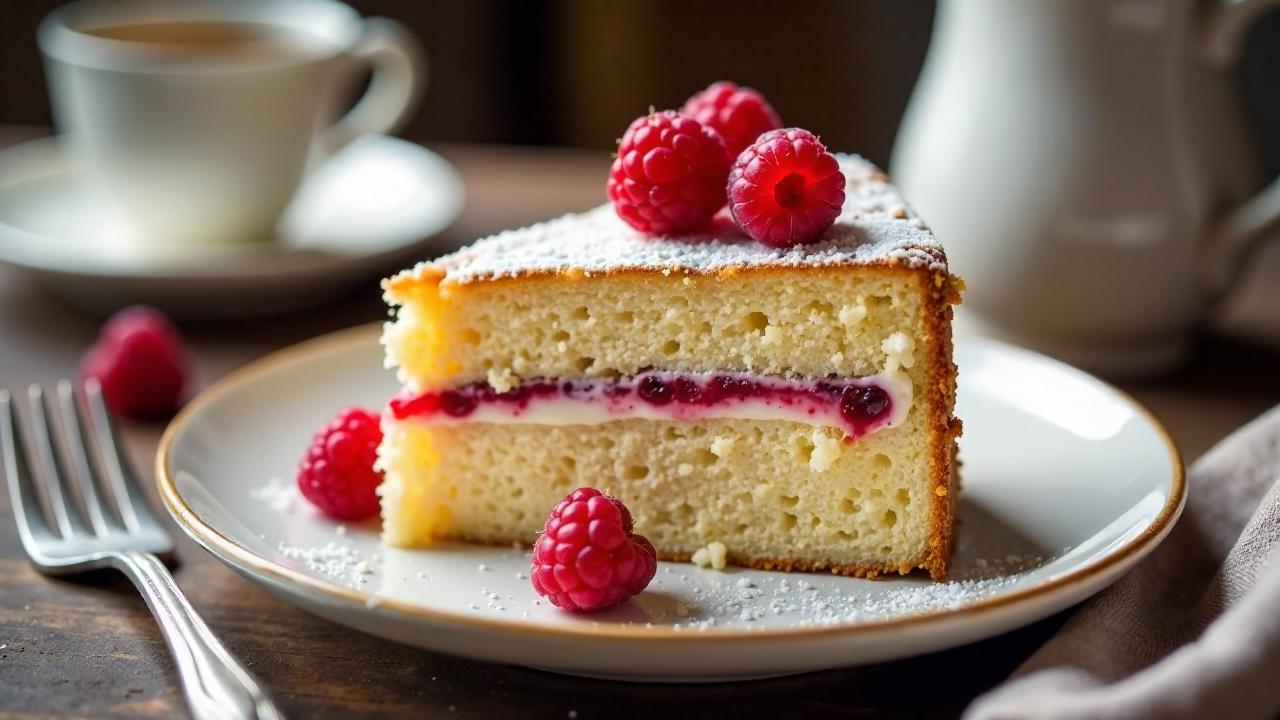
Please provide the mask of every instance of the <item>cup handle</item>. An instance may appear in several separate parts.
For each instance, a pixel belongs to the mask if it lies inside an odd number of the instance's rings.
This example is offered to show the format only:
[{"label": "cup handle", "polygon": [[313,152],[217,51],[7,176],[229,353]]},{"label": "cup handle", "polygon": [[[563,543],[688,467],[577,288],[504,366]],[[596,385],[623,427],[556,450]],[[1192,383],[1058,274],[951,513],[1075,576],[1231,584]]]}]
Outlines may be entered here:
[{"label": "cup handle", "polygon": [[[1276,178],[1254,196],[1226,212],[1211,229],[1206,261],[1203,265],[1205,289],[1211,298],[1222,298],[1238,278],[1245,259],[1271,231],[1280,230],[1280,178]],[[1256,20],[1268,10],[1280,6],[1280,0],[1217,0],[1206,9],[1201,37],[1203,54],[1211,66],[1218,70],[1227,70],[1238,60],[1247,32]]]},{"label": "cup handle", "polygon": [[372,75],[368,89],[352,108],[323,134],[322,143],[329,153],[335,152],[359,137],[370,134],[392,133],[402,128],[418,106],[427,84],[428,62],[425,50],[410,30],[400,23],[387,18],[365,18],[362,37],[348,53],[356,60],[371,66]]}]

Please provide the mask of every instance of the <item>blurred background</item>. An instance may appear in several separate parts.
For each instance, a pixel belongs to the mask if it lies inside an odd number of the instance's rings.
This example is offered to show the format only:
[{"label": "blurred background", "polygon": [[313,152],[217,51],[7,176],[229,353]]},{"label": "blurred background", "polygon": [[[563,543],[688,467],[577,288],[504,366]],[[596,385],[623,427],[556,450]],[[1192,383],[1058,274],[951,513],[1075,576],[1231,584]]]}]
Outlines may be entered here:
[{"label": "blurred background", "polygon": [[[349,179],[367,192],[337,196],[381,202],[377,179],[395,180],[392,164],[421,163],[443,155],[465,190],[464,211],[441,212],[445,223],[415,236],[414,217],[407,231],[357,234],[320,248],[303,286],[303,272],[292,265],[306,254],[228,258],[216,283],[205,269],[138,269],[139,283],[119,281],[131,258],[112,267],[101,251],[88,269],[46,251],[53,244],[9,233],[0,285],[28,284],[14,298],[52,288],[100,316],[131,302],[151,302],[183,321],[270,315],[346,297],[337,324],[381,315],[376,279],[413,259],[436,255],[478,237],[603,202],[609,152],[627,125],[650,107],[677,108],[689,95],[722,78],[760,89],[789,124],[817,131],[832,150],[859,152],[894,174],[949,248],[954,266],[973,280],[962,315],[1020,305],[1007,299],[1050,293],[1042,286],[1045,275],[1060,275],[1059,294],[1031,317],[1035,328],[1073,314],[1077,289],[1070,278],[1093,278],[1113,293],[1099,300],[1103,319],[1059,330],[1067,343],[1110,342],[1138,336],[1132,328],[1107,330],[1107,308],[1143,291],[1157,305],[1168,300],[1146,290],[1160,273],[1177,277],[1171,292],[1198,297],[1177,330],[1201,325],[1197,314],[1213,314],[1280,348],[1280,242],[1245,265],[1248,282],[1236,284],[1226,305],[1214,306],[1184,266],[1179,274],[1145,270],[1162,243],[1196,243],[1178,252],[1188,261],[1211,243],[1217,219],[1280,173],[1280,10],[1250,22],[1239,60],[1221,73],[1193,70],[1212,77],[1212,93],[1164,89],[1179,60],[1202,65],[1194,42],[1215,5],[1232,5],[1228,0],[952,0],[950,17],[982,18],[967,50],[977,63],[986,37],[999,52],[986,53],[980,62],[949,73],[952,89],[941,106],[913,108],[930,126],[915,133],[917,163],[913,178],[905,172],[902,122],[933,41],[936,78],[957,64],[938,60],[938,4],[927,0],[809,0],[791,5],[762,0],[351,0],[364,16],[385,16],[404,24],[430,53],[429,84],[422,105],[398,134],[415,144],[386,145],[381,166]],[[36,42],[36,28],[57,0],[0,0],[0,148],[54,132],[48,77]],[[64,186],[42,188],[37,180],[59,159],[49,143],[43,159],[19,169],[13,152],[0,159],[0,225],[11,219],[38,224],[50,240],[61,232],[75,256],[73,242],[100,252],[107,244],[91,236],[99,225],[85,219],[73,232],[54,227],[60,217],[77,215]],[[276,283],[275,298],[240,302],[234,309],[206,299],[228,298],[246,291],[240,272],[266,263],[297,278],[294,287]],[[1191,149],[1210,156],[1169,186],[1169,165],[1186,161],[1177,126],[1209,123],[1213,142]],[[1040,192],[1039,221],[1006,224],[1003,211]],[[1133,247],[1128,232],[1144,232],[1146,212],[1170,233]],[[1008,247],[1050,249],[1006,273]],[[1088,363],[1045,343],[1023,342],[1089,367]],[[951,230],[965,213],[992,224]],[[1098,269],[1120,268],[1121,281],[1097,280]],[[422,174],[419,188],[433,194],[441,179]],[[1177,37],[1165,46],[1159,38],[1166,26]],[[328,329],[331,324],[305,325],[308,334]],[[1141,317],[1136,326],[1158,330],[1154,321]],[[1006,136],[1006,128],[1022,126],[1018,139]],[[48,207],[28,213],[33,197]],[[1267,0],[1233,4],[1268,8]],[[995,261],[975,251],[985,244]],[[1139,107],[1127,120],[1118,110]]]},{"label": "blurred background", "polygon": [[[105,225],[78,208],[76,176],[48,183],[67,157],[54,141],[20,163],[16,143],[55,132],[47,75],[35,30],[57,0],[0,0],[0,148],[13,148],[0,161],[0,267],[0,289],[16,302],[49,290],[99,317],[132,302],[154,304],[181,321],[276,315],[341,299],[336,316],[298,326],[299,337],[382,315],[376,279],[411,261],[445,252],[484,235],[602,203],[609,155],[626,126],[650,107],[673,108],[713,81],[726,79],[761,90],[788,124],[815,130],[832,150],[857,152],[889,170],[949,249],[953,267],[972,281],[960,318],[984,316],[1008,338],[1107,375],[1111,366],[1072,351],[1077,347],[1142,343],[1162,332],[1180,344],[1135,376],[1175,368],[1190,354],[1185,345],[1208,329],[1280,349],[1280,242],[1247,259],[1244,276],[1221,304],[1197,275],[1224,217],[1280,171],[1280,10],[1267,0],[949,0],[809,0],[805,2],[649,0],[351,0],[360,15],[390,17],[408,28],[430,55],[426,99],[398,134],[410,142],[381,140],[379,153],[353,152],[365,164],[305,207],[311,244],[258,244],[275,255],[247,252],[172,267],[135,262],[98,236]],[[1201,45],[1217,9],[1249,7],[1239,61],[1211,71]],[[151,126],[135,130],[146,149],[158,127],[174,138],[198,132],[160,111],[142,113]],[[376,225],[401,175],[418,195],[399,194],[400,212],[385,229]],[[449,191],[466,200],[436,213],[437,225],[418,216]],[[1119,326],[1111,308],[1140,305],[1147,307]],[[276,106],[247,121],[270,126],[282,109]],[[352,206],[336,221],[322,211],[345,201]],[[189,173],[164,189],[192,185]],[[914,123],[903,124],[914,92]],[[349,94],[353,102],[365,89],[356,81]],[[932,51],[926,83],[916,85]],[[1081,294],[1095,307],[1080,311]]]},{"label": "blurred background", "polygon": [[[365,15],[386,15],[409,25],[429,50],[433,69],[426,103],[403,134],[416,141],[474,142],[609,148],[629,122],[650,106],[677,107],[693,92],[716,80],[728,79],[763,90],[788,123],[818,130],[831,147],[859,152],[880,164],[887,164],[895,134],[928,48],[936,3],[925,0],[809,0],[794,5],[767,1],[597,0],[355,0],[350,3]],[[59,3],[55,0],[2,0],[0,10],[0,124],[50,125],[49,105],[34,30],[40,18]],[[1267,178],[1280,171],[1280,13],[1273,12],[1255,26],[1236,74],[1244,99],[1250,131],[1256,135]]]}]

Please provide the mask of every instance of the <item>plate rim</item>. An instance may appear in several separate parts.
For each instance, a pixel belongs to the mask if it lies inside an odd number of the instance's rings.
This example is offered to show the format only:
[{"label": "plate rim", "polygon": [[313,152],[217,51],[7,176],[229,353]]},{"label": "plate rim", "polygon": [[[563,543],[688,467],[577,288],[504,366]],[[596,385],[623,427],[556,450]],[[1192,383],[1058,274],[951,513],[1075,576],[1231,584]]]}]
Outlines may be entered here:
[{"label": "plate rim", "polygon": [[[306,591],[351,610],[369,613],[389,612],[418,620],[484,631],[514,632],[554,638],[666,642],[694,640],[759,642],[763,640],[834,639],[904,628],[919,629],[1052,597],[1107,574],[1114,567],[1132,559],[1136,561],[1156,547],[1171,530],[1186,503],[1188,486],[1182,452],[1166,428],[1145,406],[1123,390],[1084,371],[1037,352],[989,338],[974,338],[1009,351],[1031,355],[1094,381],[1116,394],[1142,415],[1163,442],[1173,469],[1172,489],[1161,510],[1143,531],[1109,554],[1075,568],[1058,577],[958,607],[829,626],[747,629],[719,627],[693,634],[672,628],[591,624],[552,626],[433,609],[361,592],[273,562],[234,542],[201,518],[182,497],[169,468],[174,440],[205,406],[243,384],[294,362],[298,357],[334,351],[380,337],[384,322],[376,321],[327,333],[278,349],[227,374],[197,394],[165,427],[156,453],[155,476],[161,499],[176,524],[204,549],[235,569],[294,591]],[[371,608],[369,598],[378,598]]]}]

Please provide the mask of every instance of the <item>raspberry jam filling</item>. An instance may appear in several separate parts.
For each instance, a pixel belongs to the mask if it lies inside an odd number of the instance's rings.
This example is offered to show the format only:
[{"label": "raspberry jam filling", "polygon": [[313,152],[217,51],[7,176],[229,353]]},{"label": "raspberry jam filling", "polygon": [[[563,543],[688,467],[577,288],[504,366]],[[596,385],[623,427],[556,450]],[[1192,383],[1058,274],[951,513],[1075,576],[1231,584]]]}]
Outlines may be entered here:
[{"label": "raspberry jam filling", "polygon": [[517,422],[541,424],[594,424],[630,418],[680,420],[689,421],[712,418],[731,418],[761,420],[781,419],[841,428],[850,439],[902,423],[911,405],[911,382],[898,372],[848,379],[795,380],[742,373],[694,373],[653,371],[618,379],[581,378],[577,379],[532,378],[505,392],[499,392],[486,382],[477,382],[447,390],[402,394],[391,401],[389,411],[398,420],[412,419],[423,422]]}]

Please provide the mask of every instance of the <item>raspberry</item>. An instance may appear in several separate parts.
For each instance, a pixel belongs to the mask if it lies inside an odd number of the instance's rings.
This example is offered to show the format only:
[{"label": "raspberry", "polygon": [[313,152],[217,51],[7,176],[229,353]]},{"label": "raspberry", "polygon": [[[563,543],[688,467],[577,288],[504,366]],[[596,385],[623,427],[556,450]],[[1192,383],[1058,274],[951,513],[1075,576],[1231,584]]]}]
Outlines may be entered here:
[{"label": "raspberry", "polygon": [[531,581],[535,590],[555,605],[566,610],[589,611],[613,607],[644,590],[656,573],[656,552],[646,537],[634,534],[632,517],[621,501],[592,488],[580,488],[567,495],[552,511],[534,548],[531,570]]},{"label": "raspberry", "polygon": [[738,86],[732,82],[720,81],[689,98],[681,110],[682,114],[716,130],[720,133],[731,155],[735,157],[754,142],[762,133],[782,127],[781,119],[762,94],[751,88]]},{"label": "raspberry", "polygon": [[845,197],[845,180],[836,160],[812,133],[797,128],[768,131],[739,155],[730,173],[728,184],[729,206],[735,221],[744,232],[758,241],[774,247],[786,247],[815,240],[832,225],[841,211]]},{"label": "raspberry", "polygon": [[297,480],[301,494],[327,515],[338,520],[361,520],[377,515],[380,505],[375,491],[381,481],[381,474],[375,470],[376,450],[382,438],[378,415],[361,408],[348,408],[316,432],[300,464]]},{"label": "raspberry", "polygon": [[695,120],[679,116],[672,110],[636,118],[623,136],[607,182],[607,193],[619,217],[638,231],[653,234],[680,233],[700,229],[725,203],[725,182],[731,160],[718,133]]},{"label": "raspberry", "polygon": [[154,419],[170,414],[180,405],[188,376],[188,364],[178,332],[163,314],[149,307],[135,306],[117,312],[103,325],[98,341],[81,357],[80,372],[82,380],[93,378],[99,382],[104,400],[115,413],[123,417],[137,419]]}]

